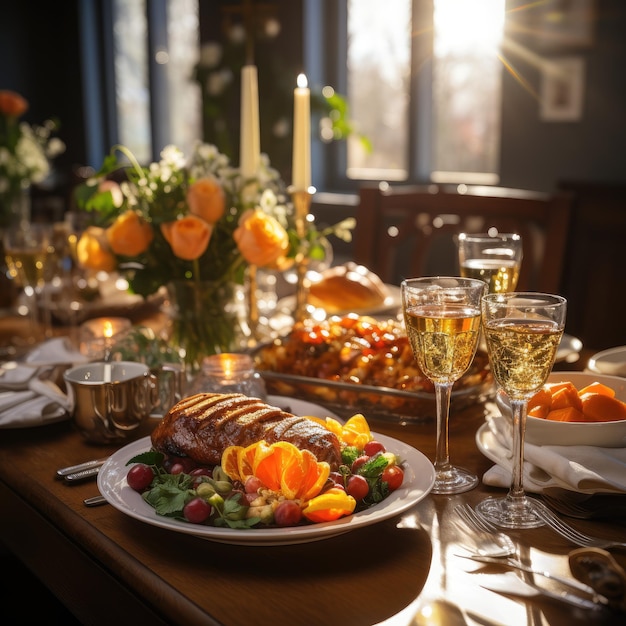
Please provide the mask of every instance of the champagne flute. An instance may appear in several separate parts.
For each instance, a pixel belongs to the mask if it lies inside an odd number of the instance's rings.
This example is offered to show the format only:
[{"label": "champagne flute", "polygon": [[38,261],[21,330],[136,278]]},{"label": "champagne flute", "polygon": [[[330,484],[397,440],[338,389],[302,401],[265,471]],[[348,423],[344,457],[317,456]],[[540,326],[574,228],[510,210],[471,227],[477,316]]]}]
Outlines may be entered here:
[{"label": "champagne flute", "polygon": [[404,280],[401,285],[402,303],[406,329],[413,353],[422,371],[435,385],[437,419],[436,452],[434,465],[436,476],[432,494],[449,494],[460,493],[471,489],[477,485],[479,479],[466,469],[454,466],[450,463],[448,448],[448,426],[451,391],[454,383],[467,371],[475,355],[479,335],[481,314],[480,307],[481,298],[487,288],[482,280],[453,277],[428,277]]},{"label": "champagne flute", "polygon": [[[5,257],[11,278],[23,289],[28,301],[28,310],[31,323],[31,339],[35,339],[39,334],[39,320],[38,316],[39,302],[46,279],[45,272],[47,258],[49,254],[50,232],[49,226],[44,224],[20,224],[7,229],[4,234],[4,242]],[[47,325],[44,330],[47,335],[48,329]]]},{"label": "champagne flute", "polygon": [[501,293],[514,291],[518,281],[523,253],[521,236],[513,233],[499,233],[492,235],[486,233],[476,234],[460,233],[457,242],[461,276],[484,280],[488,286],[489,293]]},{"label": "champagne flute", "polygon": [[523,479],[524,440],[528,401],[545,383],[552,368],[565,325],[566,301],[563,297],[549,294],[521,292],[517,293],[485,295],[482,302],[483,329],[486,339],[490,363],[496,383],[508,394],[512,409],[512,436],[513,470],[510,490],[505,497],[491,497],[481,501],[476,508],[486,518],[500,526],[517,529],[538,527],[545,524],[536,513],[532,501],[524,494]]}]

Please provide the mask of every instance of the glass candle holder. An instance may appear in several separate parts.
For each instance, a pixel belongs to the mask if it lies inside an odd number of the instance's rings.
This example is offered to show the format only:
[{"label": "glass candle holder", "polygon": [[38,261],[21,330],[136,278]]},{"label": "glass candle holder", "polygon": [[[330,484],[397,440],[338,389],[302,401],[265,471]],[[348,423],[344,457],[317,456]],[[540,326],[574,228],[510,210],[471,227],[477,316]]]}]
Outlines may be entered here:
[{"label": "glass candle holder", "polygon": [[254,367],[254,362],[250,355],[235,353],[223,353],[205,357],[202,362],[201,370],[192,383],[188,391],[188,396],[203,392],[214,393],[239,393],[265,401],[267,397],[264,381]]},{"label": "glass candle holder", "polygon": [[103,317],[91,319],[81,324],[79,331],[79,340],[80,352],[86,356],[91,360],[108,360],[113,345],[126,333],[130,331],[132,325],[129,319],[120,317]]}]

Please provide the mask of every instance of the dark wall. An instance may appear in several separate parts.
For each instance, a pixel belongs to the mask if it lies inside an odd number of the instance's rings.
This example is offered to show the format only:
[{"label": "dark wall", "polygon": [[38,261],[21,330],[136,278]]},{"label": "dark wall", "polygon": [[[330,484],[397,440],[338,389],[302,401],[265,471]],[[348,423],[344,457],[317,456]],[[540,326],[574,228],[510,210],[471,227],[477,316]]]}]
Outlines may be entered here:
[{"label": "dark wall", "polygon": [[626,3],[621,0],[596,0],[596,18],[591,48],[564,47],[560,50],[539,51],[545,57],[580,56],[585,60],[586,74],[582,120],[574,122],[549,122],[540,120],[538,95],[540,86],[540,73],[536,67],[514,55],[509,56],[515,68],[528,83],[524,85],[508,72],[504,73],[501,161],[501,185],[506,186],[551,191],[563,180],[580,180],[600,182],[626,182],[623,151],[626,144],[626,81],[623,68],[626,64]]},{"label": "dark wall", "polygon": [[30,107],[24,117],[26,121],[38,124],[49,118],[57,118],[61,125],[59,135],[67,145],[66,153],[56,160],[57,169],[63,173],[70,170],[72,165],[85,163],[83,101],[78,16],[78,0],[65,0],[61,2],[45,2],[34,0],[23,0],[19,2],[3,3],[0,31],[0,89],[10,89],[18,92],[28,100]]}]

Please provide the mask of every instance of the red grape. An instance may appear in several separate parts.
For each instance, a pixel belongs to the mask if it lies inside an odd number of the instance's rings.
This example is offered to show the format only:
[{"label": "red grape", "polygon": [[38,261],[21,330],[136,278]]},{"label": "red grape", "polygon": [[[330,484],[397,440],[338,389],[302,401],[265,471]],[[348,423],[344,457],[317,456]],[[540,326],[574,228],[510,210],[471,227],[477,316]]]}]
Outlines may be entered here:
[{"label": "red grape", "polygon": [[302,512],[298,503],[292,500],[283,500],[276,508],[274,512],[274,521],[279,526],[293,526],[298,524],[302,517]]},{"label": "red grape", "polygon": [[369,459],[369,456],[365,455],[363,455],[359,457],[352,463],[351,468],[351,473],[356,474],[361,466],[365,464]]},{"label": "red grape", "polygon": [[365,444],[363,451],[366,455],[371,456],[379,452],[384,453],[386,450],[383,444],[377,441],[373,440]]},{"label": "red grape", "polygon": [[246,480],[244,485],[245,493],[258,495],[258,490],[263,487],[263,483],[255,476],[249,476]]},{"label": "red grape", "polygon": [[210,517],[212,510],[211,506],[203,497],[196,497],[186,503],[183,509],[183,514],[186,520],[192,523],[199,524],[203,523]]},{"label": "red grape", "polygon": [[357,501],[363,500],[369,494],[369,485],[366,479],[360,475],[353,475],[348,478],[346,488],[346,492],[350,495]]},{"label": "red grape", "polygon": [[154,477],[153,469],[148,465],[141,463],[137,463],[130,468],[127,474],[127,481],[129,486],[134,490],[141,493],[149,487]]}]

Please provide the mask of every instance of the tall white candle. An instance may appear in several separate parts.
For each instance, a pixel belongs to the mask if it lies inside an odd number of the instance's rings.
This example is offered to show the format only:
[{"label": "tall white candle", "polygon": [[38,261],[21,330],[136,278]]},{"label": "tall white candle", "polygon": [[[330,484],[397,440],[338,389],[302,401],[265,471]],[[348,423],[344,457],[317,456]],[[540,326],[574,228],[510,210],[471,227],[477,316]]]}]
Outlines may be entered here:
[{"label": "tall white candle", "polygon": [[258,95],[258,78],[256,65],[247,65],[242,68],[241,77],[240,148],[240,173],[244,179],[254,178],[257,174],[260,162],[259,100]]},{"label": "tall white candle", "polygon": [[293,149],[292,160],[292,185],[297,190],[307,190],[311,184],[310,120],[310,91],[307,86],[307,80],[305,74],[300,74],[297,79],[297,87],[294,91]]}]

